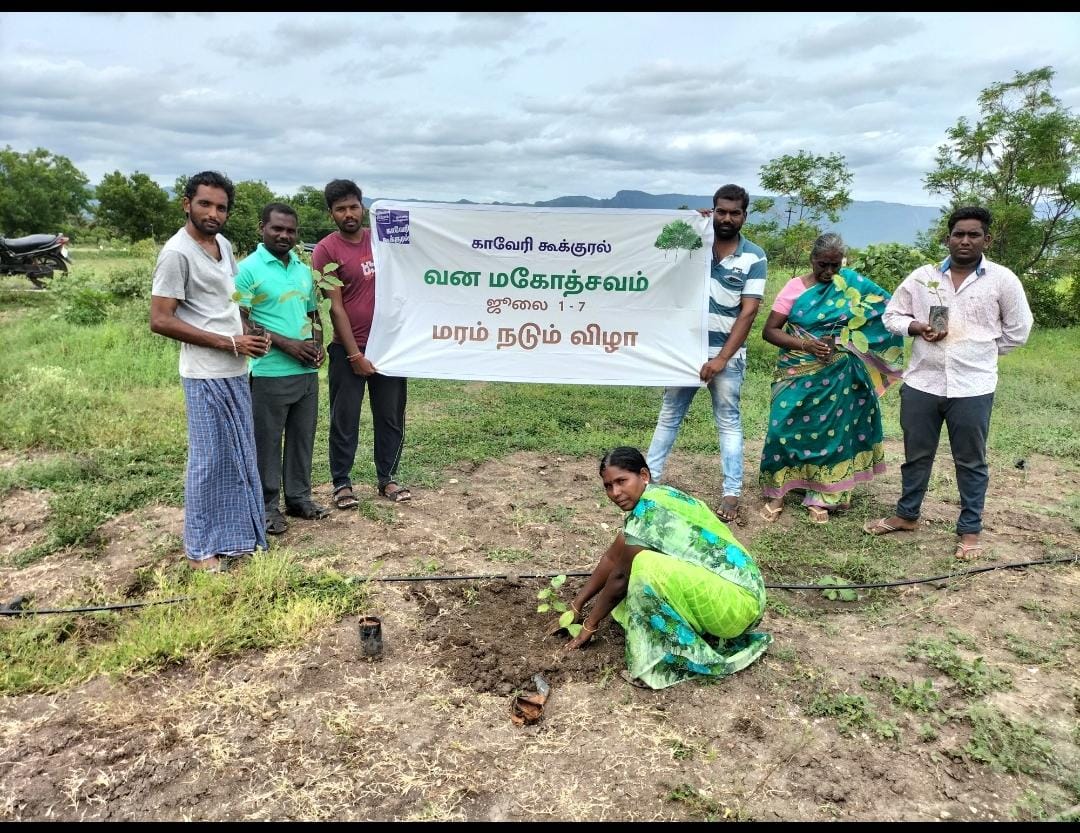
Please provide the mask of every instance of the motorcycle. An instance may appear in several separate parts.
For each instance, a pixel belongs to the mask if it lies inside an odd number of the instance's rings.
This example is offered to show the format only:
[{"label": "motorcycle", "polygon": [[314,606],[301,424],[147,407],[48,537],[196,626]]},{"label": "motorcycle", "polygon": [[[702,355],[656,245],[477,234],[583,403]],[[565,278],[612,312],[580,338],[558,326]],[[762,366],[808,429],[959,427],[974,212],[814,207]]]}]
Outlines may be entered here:
[{"label": "motorcycle", "polygon": [[67,273],[70,260],[67,247],[68,237],[61,234],[35,234],[18,238],[7,238],[0,236],[0,274],[11,275],[25,275],[37,288],[44,289],[48,280],[57,272]]}]

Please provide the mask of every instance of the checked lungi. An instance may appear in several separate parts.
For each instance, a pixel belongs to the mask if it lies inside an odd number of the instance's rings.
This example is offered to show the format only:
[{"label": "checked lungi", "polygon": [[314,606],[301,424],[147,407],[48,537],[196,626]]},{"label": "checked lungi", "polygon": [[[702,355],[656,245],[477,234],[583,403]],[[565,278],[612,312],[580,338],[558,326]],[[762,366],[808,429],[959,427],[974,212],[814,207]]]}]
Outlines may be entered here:
[{"label": "checked lungi", "polygon": [[217,555],[234,555],[253,552],[257,546],[266,549],[264,508],[254,439],[249,377],[244,376],[204,379],[182,378],[187,414],[189,448],[185,484],[184,547],[189,558],[200,560]]}]

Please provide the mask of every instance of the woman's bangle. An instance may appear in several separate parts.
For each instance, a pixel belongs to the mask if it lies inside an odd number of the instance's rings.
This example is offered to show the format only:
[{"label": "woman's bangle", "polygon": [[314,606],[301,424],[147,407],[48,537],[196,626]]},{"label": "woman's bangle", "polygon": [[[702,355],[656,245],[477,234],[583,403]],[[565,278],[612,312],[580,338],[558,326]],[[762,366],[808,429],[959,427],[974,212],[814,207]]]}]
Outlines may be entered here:
[{"label": "woman's bangle", "polygon": [[228,335],[232,346],[232,351],[237,358],[239,355],[236,344],[235,339],[232,335]]},{"label": "woman's bangle", "polygon": [[591,627],[593,628],[588,627],[587,623],[583,621],[582,626],[582,630],[590,634],[595,633],[598,627]]},{"label": "woman's bangle", "polygon": [[362,357],[363,355],[362,351],[357,351],[355,354],[349,355],[346,357],[349,362],[359,357]]}]

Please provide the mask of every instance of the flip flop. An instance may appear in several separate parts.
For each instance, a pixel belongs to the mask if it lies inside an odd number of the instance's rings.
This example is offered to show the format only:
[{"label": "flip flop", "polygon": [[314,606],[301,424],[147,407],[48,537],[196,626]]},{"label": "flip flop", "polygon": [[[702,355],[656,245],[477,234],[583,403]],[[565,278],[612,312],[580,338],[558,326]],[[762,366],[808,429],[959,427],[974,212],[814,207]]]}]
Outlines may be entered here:
[{"label": "flip flop", "polygon": [[889,524],[887,518],[883,518],[873,521],[867,521],[863,526],[863,531],[868,534],[878,536],[900,531],[911,531]]},{"label": "flip flop", "polygon": [[195,559],[188,557],[185,559],[189,569],[216,573],[225,571],[223,570],[219,557],[215,555],[204,559]]},{"label": "flip flop", "polygon": [[[738,497],[733,495],[725,495],[722,499],[720,509],[715,513],[719,519],[725,523],[733,522],[738,518],[739,506]],[[734,506],[727,502],[729,498],[734,499]]]},{"label": "flip flop", "polygon": [[774,523],[783,512],[783,507],[775,508],[775,509],[766,504],[762,508],[762,512],[759,513],[759,516],[768,523]]},{"label": "flip flop", "polygon": [[809,518],[812,523],[819,524],[827,524],[829,520],[828,511],[820,507],[808,507]]},{"label": "flip flop", "polygon": [[979,558],[983,550],[982,544],[966,544],[963,542],[958,542],[954,553],[954,557],[963,561],[972,561]]}]

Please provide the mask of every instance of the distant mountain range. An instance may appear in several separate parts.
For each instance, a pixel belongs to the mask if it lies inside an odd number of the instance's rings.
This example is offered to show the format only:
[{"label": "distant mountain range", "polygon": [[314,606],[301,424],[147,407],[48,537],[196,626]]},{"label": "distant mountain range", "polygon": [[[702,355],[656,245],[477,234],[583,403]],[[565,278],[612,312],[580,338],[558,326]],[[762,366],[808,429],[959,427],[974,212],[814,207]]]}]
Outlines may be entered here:
[{"label": "distant mountain range", "polygon": [[[939,208],[878,201],[853,201],[834,225],[826,220],[822,230],[839,232],[848,245],[861,248],[874,243],[914,243],[918,234],[927,230],[936,222],[941,212]],[[584,196],[562,196],[550,200],[527,203],[496,202],[489,204],[502,205],[548,207],[581,207],[647,209],[676,209],[684,205],[694,209],[711,206],[712,195],[668,194],[654,194],[631,190],[619,190],[613,198],[601,199]],[[772,212],[783,226],[787,199],[777,196]],[[418,201],[439,202],[414,198],[392,198],[397,201],[406,202]],[[458,199],[455,204],[482,204],[466,199]],[[762,218],[751,213],[750,222],[760,222]],[[369,207],[373,200],[364,196],[363,203]]]},{"label": "distant mountain range", "polygon": [[[843,213],[836,224],[825,223],[822,229],[838,232],[850,246],[863,247],[872,243],[914,243],[918,233],[926,231],[940,216],[940,208],[877,201],[853,201]],[[518,205],[534,205],[540,207],[582,207],[660,209],[676,209],[684,205],[694,209],[712,205],[712,195],[666,194],[652,194],[640,191],[620,190],[611,199],[599,199],[583,196],[563,196],[550,200],[531,203],[500,203]],[[787,204],[785,197],[777,197],[773,211],[784,225],[783,215]],[[750,221],[759,221],[759,217],[751,215]],[[470,203],[467,199],[458,203]]]}]

